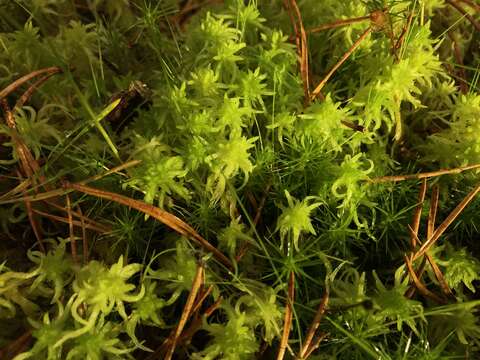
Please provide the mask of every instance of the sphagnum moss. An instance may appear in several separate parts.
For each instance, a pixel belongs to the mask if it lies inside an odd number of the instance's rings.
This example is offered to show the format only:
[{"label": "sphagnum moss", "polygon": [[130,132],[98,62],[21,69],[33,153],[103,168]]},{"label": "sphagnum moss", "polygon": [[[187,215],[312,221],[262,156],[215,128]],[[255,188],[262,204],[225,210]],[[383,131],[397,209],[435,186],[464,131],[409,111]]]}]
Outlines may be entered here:
[{"label": "sphagnum moss", "polygon": [[[2,234],[0,243],[0,359],[155,359],[168,357],[202,359],[412,359],[473,358],[480,353],[479,301],[478,200],[471,186],[478,186],[480,99],[479,92],[478,7],[474,2],[457,0],[280,1],[228,0],[222,2],[133,0],[129,1],[0,0],[0,105],[4,121],[0,122],[0,205]],[[144,101],[133,103],[127,92],[137,83],[149,91]],[[424,184],[419,198],[420,178]]]}]

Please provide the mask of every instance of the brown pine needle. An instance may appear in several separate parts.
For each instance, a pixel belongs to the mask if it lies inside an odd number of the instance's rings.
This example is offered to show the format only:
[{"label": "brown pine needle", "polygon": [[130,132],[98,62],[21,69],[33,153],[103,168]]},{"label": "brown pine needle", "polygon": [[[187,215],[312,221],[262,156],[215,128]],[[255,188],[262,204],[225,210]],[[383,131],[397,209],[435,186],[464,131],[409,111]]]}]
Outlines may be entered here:
[{"label": "brown pine needle", "polygon": [[422,211],[426,193],[427,189],[427,180],[423,179],[421,187],[418,196],[418,200],[417,204],[412,221],[411,229],[412,233],[410,241],[411,243],[412,251],[414,251],[417,245],[418,233],[420,225]]},{"label": "brown pine needle", "polygon": [[293,307],[295,292],[295,276],[292,270],[289,277],[288,293],[287,304],[285,311],[283,332],[276,360],[282,360],[284,357],[288,343],[288,340],[292,323],[293,313]]},{"label": "brown pine needle", "polygon": [[192,287],[183,310],[180,320],[177,326],[172,340],[165,358],[167,360],[171,360],[176,347],[177,342],[190,316],[192,308],[198,292],[202,283],[203,275],[204,268],[202,263],[198,265],[197,269],[192,285]]},{"label": "brown pine needle", "polygon": [[478,12],[480,12],[480,4],[477,4],[475,3],[471,0],[458,0],[463,3],[464,3],[470,7]]},{"label": "brown pine needle", "polygon": [[66,198],[66,203],[67,215],[69,227],[70,243],[72,258],[74,263],[77,264],[78,262],[77,253],[76,240],[74,232],[73,219],[72,215],[71,202],[69,195],[67,193]]},{"label": "brown pine needle", "polygon": [[65,183],[64,188],[81,192],[94,196],[116,202],[135,209],[153,217],[180,234],[195,241],[206,250],[211,253],[223,264],[231,270],[233,267],[231,262],[227,257],[195,231],[192,227],[174,215],[166,211],[142,201],[137,200],[115,193],[102,190],[76,183]]},{"label": "brown pine needle", "polygon": [[46,75],[42,77],[29,87],[22,95],[17,101],[14,107],[14,110],[21,108],[26,103],[27,103],[35,91],[40,87],[51,77],[57,73],[53,72]]},{"label": "brown pine needle", "polygon": [[434,232],[435,227],[436,217],[438,207],[439,195],[439,185],[436,185],[432,187],[432,192],[430,206],[427,224],[427,239],[431,238]]},{"label": "brown pine needle", "polygon": [[200,294],[199,297],[198,301],[197,301],[192,310],[191,313],[194,314],[199,311],[203,303],[213,290],[213,285],[210,285],[207,289],[207,290]]},{"label": "brown pine needle", "polygon": [[83,264],[87,264],[89,255],[88,252],[89,251],[88,246],[88,240],[86,234],[86,226],[82,211],[80,206],[78,204],[78,212],[80,215],[80,220],[82,231],[82,240],[83,260]]},{"label": "brown pine needle", "polygon": [[112,168],[105,172],[91,177],[87,179],[80,182],[78,183],[83,185],[88,183],[91,182],[99,180],[107,176],[115,173],[119,173],[123,170],[133,167],[141,163],[143,161],[139,160],[133,160],[129,161]]},{"label": "brown pine needle", "polygon": [[[107,225],[102,224],[91,219],[83,215],[79,206],[79,211],[71,210],[72,215],[76,217],[82,221],[86,224],[87,228],[94,230],[100,233],[107,233],[112,231],[111,227]],[[63,212],[67,212],[67,209],[64,207],[47,200],[44,201],[50,206]],[[52,217],[52,214],[51,218],[58,221],[65,222],[66,218],[60,217]],[[48,214],[41,212],[38,213],[44,216],[48,217]],[[74,221],[74,226],[79,226],[78,222]]]},{"label": "brown pine needle", "polygon": [[317,96],[321,93],[321,91],[331,77],[335,72],[348,58],[355,50],[367,36],[371,33],[372,29],[371,27],[368,27],[343,56],[332,68],[323,79],[317,86],[311,94],[311,101],[315,100]]},{"label": "brown pine needle", "polygon": [[407,20],[407,22],[405,26],[404,26],[400,35],[395,45],[394,49],[395,51],[400,49],[402,46],[404,42],[406,35],[407,35],[413,21],[414,13],[414,11],[411,11]]},{"label": "brown pine needle", "polygon": [[[425,257],[424,257],[416,273],[417,278],[420,280],[423,275],[425,271],[427,261]],[[412,298],[416,291],[416,288],[414,284],[412,284],[407,291],[406,291],[404,296],[408,298]]]},{"label": "brown pine needle", "polygon": [[330,23],[323,24],[311,29],[307,30],[307,33],[310,34],[317,33],[322,31],[336,28],[341,27],[348,25],[365,21],[370,20],[370,15],[366,15],[368,16],[363,16],[354,18],[337,20]]},{"label": "brown pine needle", "polygon": [[18,79],[12,83],[2,90],[0,92],[0,100],[4,99],[8,95],[13,92],[19,87],[25,83],[38,76],[46,74],[55,74],[63,71],[58,67],[50,67],[34,71]]},{"label": "brown pine needle", "polygon": [[302,359],[303,360],[305,360],[309,358],[312,354],[320,345],[320,344],[324,338],[329,334],[327,333],[321,333],[315,340],[312,344],[309,349],[305,355]]},{"label": "brown pine needle", "polygon": [[[96,225],[92,223],[85,223],[85,222],[84,218],[80,218],[80,221],[74,220],[72,220],[72,224],[77,227],[84,227],[85,229],[89,229],[97,232],[103,234],[109,233],[112,230],[102,225],[99,227]],[[56,221],[68,224],[69,222],[68,218],[63,217],[51,214],[36,209],[32,209],[34,213],[46,218]]]},{"label": "brown pine needle", "polygon": [[417,259],[427,252],[430,248],[440,237],[444,233],[448,227],[458,216],[463,210],[474,198],[480,190],[480,183],[468,194],[447,217],[437,229],[434,233],[421,247],[414,255],[412,261]]},{"label": "brown pine needle", "polygon": [[324,292],[323,296],[313,320],[307,333],[305,341],[300,352],[301,359],[305,359],[307,358],[311,348],[315,346],[311,344],[314,337],[322,319],[326,311],[326,307],[328,306],[329,298],[329,291],[327,287]]},{"label": "brown pine needle", "polygon": [[430,298],[435,301],[439,303],[444,304],[447,302],[434,293],[427,289],[425,285],[419,280],[413,268],[412,263],[408,256],[405,255],[405,262],[410,276],[415,286],[420,293],[425,296]]},{"label": "brown pine needle", "polygon": [[452,0],[446,0],[444,1],[453,7],[461,14],[475,27],[476,31],[479,31],[480,33],[480,23],[477,22],[461,5],[456,2]]},{"label": "brown pine needle", "polygon": [[30,201],[26,200],[25,201],[25,205],[30,224],[34,233],[36,239],[42,252],[46,254],[46,249],[43,243],[43,241],[39,228],[36,217],[34,215],[34,211]]},{"label": "brown pine needle", "polygon": [[[428,217],[427,228],[427,239],[433,235],[434,231],[436,215],[438,207],[439,193],[439,185],[433,185],[432,192]],[[423,257],[421,264],[416,272],[418,279],[421,279],[425,270],[427,259]],[[406,297],[411,298],[414,294],[417,288],[412,284],[405,294]]]},{"label": "brown pine needle", "polygon": [[303,23],[302,16],[297,3],[296,0],[285,0],[284,2],[289,14],[290,19],[294,28],[296,38],[297,52],[299,56],[300,72],[302,80],[304,91],[305,102],[305,106],[307,106],[310,100],[310,87],[309,74],[308,51],[307,35]]},{"label": "brown pine needle", "polygon": [[480,168],[480,164],[475,164],[471,165],[449,169],[442,169],[430,172],[414,174],[403,175],[385,176],[369,179],[368,181],[374,183],[394,182],[410,180],[415,180],[434,177],[451,174],[458,174],[466,171]]},{"label": "brown pine needle", "polygon": [[455,297],[452,292],[443,274],[433,258],[427,253],[425,255],[432,269],[437,280],[438,281],[443,292],[448,298],[455,299]]}]

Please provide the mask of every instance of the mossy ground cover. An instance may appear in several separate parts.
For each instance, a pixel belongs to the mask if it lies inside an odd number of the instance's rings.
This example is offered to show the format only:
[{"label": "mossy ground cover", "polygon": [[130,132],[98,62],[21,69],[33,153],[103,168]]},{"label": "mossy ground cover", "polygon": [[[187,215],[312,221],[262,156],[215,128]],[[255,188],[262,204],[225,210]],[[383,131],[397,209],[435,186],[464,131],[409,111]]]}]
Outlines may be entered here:
[{"label": "mossy ground cover", "polygon": [[119,0],[0,0],[0,359],[474,359],[480,356],[479,286],[480,274],[480,176],[480,4],[474,0],[261,0],[189,1]]}]

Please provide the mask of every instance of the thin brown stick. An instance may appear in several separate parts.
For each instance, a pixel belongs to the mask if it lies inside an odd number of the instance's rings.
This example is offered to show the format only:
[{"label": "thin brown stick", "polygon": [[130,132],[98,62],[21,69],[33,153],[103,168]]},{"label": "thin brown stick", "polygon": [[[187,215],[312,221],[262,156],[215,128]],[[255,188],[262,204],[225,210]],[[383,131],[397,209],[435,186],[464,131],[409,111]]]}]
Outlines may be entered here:
[{"label": "thin brown stick", "polygon": [[315,100],[315,99],[321,92],[321,91],[331,77],[340,66],[344,63],[367,36],[371,33],[372,29],[371,27],[368,27],[343,56],[341,58],[332,68],[317,86],[311,94],[311,101]]},{"label": "thin brown stick", "polygon": [[418,195],[418,199],[411,225],[412,233],[410,240],[412,251],[415,251],[417,244],[418,233],[420,225],[422,211],[426,193],[427,189],[427,180],[423,179],[421,187]]},{"label": "thin brown stick", "polygon": [[19,87],[25,83],[38,76],[46,74],[53,74],[63,72],[60,68],[55,66],[34,71],[18,79],[12,83],[2,90],[0,92],[0,100],[4,99],[7,96],[14,91]]},{"label": "thin brown stick", "polygon": [[295,287],[294,289],[295,281],[295,276],[293,271],[291,270],[289,278],[288,292],[287,305],[285,311],[283,332],[276,360],[282,360],[284,357],[288,343],[288,340],[292,323],[293,313],[293,308],[295,292]]},{"label": "thin brown stick", "polygon": [[477,22],[461,5],[452,0],[446,0],[444,1],[453,7],[461,14],[474,26],[477,31],[480,31],[480,23]]},{"label": "thin brown stick", "polygon": [[193,305],[202,282],[204,268],[202,263],[200,263],[197,268],[195,276],[193,280],[192,287],[181,315],[180,320],[177,326],[172,340],[165,358],[167,360],[171,360],[176,347],[177,342],[190,316]]},{"label": "thin brown stick", "polygon": [[200,235],[189,225],[174,215],[166,211],[142,201],[137,200],[115,193],[102,190],[76,183],[65,183],[64,188],[78,191],[87,194],[119,203],[135,209],[153,217],[180,234],[194,240],[206,250],[211,253],[223,264],[230,269],[234,268],[231,261],[222,253]]},{"label": "thin brown stick", "polygon": [[420,293],[425,296],[430,298],[435,301],[439,303],[444,304],[447,302],[434,293],[427,289],[425,285],[419,280],[413,268],[412,263],[408,256],[405,256],[405,262],[410,276],[415,286]]},{"label": "thin brown stick", "polygon": [[395,182],[409,180],[416,180],[426,178],[436,177],[444,175],[453,174],[458,174],[466,171],[480,168],[480,164],[470,165],[456,168],[448,169],[442,169],[430,172],[421,173],[415,174],[402,175],[386,176],[370,179],[367,181],[374,183]]},{"label": "thin brown stick", "polygon": [[306,336],[305,341],[301,349],[300,354],[301,359],[306,359],[312,345],[312,341],[314,337],[322,319],[326,311],[326,307],[328,306],[329,296],[329,291],[327,287],[326,287],[320,303],[311,324]]},{"label": "thin brown stick", "polygon": [[[105,234],[111,231],[111,229],[100,228],[92,224],[86,223],[85,222],[83,218],[81,218],[80,221],[74,220],[72,220],[72,224],[77,227],[83,227],[84,225],[85,229],[89,229],[97,232],[103,234]],[[69,222],[68,218],[63,217],[44,212],[36,209],[32,209],[34,213],[43,217],[56,221],[64,223],[69,224]]]},{"label": "thin brown stick", "polygon": [[428,251],[430,248],[440,237],[446,230],[450,224],[454,221],[463,210],[474,198],[480,191],[480,183],[468,194],[447,217],[436,230],[432,236],[432,237],[428,239],[414,255],[412,261],[417,259]]},{"label": "thin brown stick", "polygon": [[308,34],[312,34],[317,33],[322,31],[336,28],[341,27],[352,24],[362,22],[369,20],[370,20],[370,15],[365,16],[357,17],[354,18],[337,20],[330,23],[323,24],[313,28],[306,31]]},{"label": "thin brown stick", "polygon": [[77,264],[78,262],[77,253],[76,240],[74,232],[73,220],[71,206],[71,202],[70,197],[67,193],[66,198],[66,205],[69,228],[70,243],[72,258],[74,263]]},{"label": "thin brown stick", "polygon": [[27,89],[17,101],[14,107],[14,110],[21,108],[26,103],[27,103],[35,91],[40,87],[51,77],[57,73],[49,73],[38,80]]}]

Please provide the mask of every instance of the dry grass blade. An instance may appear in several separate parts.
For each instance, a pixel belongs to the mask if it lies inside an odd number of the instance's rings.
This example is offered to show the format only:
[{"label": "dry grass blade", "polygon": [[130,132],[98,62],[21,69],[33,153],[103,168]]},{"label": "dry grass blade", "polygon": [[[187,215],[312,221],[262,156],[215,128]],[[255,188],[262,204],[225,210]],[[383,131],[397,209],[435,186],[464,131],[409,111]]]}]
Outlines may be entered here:
[{"label": "dry grass blade", "polygon": [[276,360],[282,360],[284,357],[287,348],[290,331],[292,323],[293,313],[293,308],[295,292],[295,276],[292,270],[289,277],[288,291],[287,306],[285,310],[284,325],[283,332]]},{"label": "dry grass blade", "polygon": [[38,76],[46,74],[55,74],[63,71],[58,67],[50,67],[34,71],[18,79],[12,83],[2,90],[0,92],[0,100],[4,99],[7,96],[13,92],[19,87],[25,83]]},{"label": "dry grass blade", "polygon": [[307,334],[305,341],[300,352],[301,359],[305,359],[307,358],[311,348],[315,345],[312,343],[313,339],[323,317],[326,311],[326,308],[328,304],[329,298],[329,292],[328,288],[326,288],[323,295],[320,303],[310,327]]},{"label": "dry grass blade", "polygon": [[343,56],[341,58],[332,68],[317,86],[311,94],[311,101],[315,100],[320,94],[323,88],[331,77],[335,72],[348,58],[355,50],[367,36],[371,33],[372,29],[371,27],[368,27]]},{"label": "dry grass blade", "polygon": [[475,27],[476,31],[479,31],[480,33],[480,23],[477,22],[461,5],[456,2],[452,0],[446,0],[444,1],[453,7],[461,14]]},{"label": "dry grass blade", "polygon": [[452,174],[458,174],[465,171],[476,169],[480,168],[480,164],[476,164],[472,165],[450,169],[443,169],[431,172],[420,173],[416,174],[400,175],[390,176],[386,176],[370,179],[368,181],[373,183],[394,182],[409,180],[415,180],[427,178],[436,177],[443,175]]},{"label": "dry grass blade", "polygon": [[177,342],[190,316],[193,306],[194,302],[196,298],[204,277],[204,269],[202,263],[198,265],[197,269],[188,298],[175,331],[174,335],[165,358],[167,360],[171,359],[175,350]]},{"label": "dry grass blade", "polygon": [[307,30],[307,33],[310,34],[317,33],[322,31],[336,28],[341,27],[352,24],[362,22],[368,20],[370,20],[370,15],[366,15],[368,16],[363,16],[354,18],[337,20],[333,22],[325,24],[320,25],[314,28]]},{"label": "dry grass blade", "polygon": [[194,240],[206,250],[211,253],[223,264],[231,270],[233,267],[229,259],[222,253],[201,236],[189,225],[174,215],[159,208],[141,201],[137,200],[118,194],[75,183],[67,183],[64,185],[65,189],[75,190],[90,195],[116,202],[135,209],[153,217],[180,234]]},{"label": "dry grass blade", "polygon": [[414,255],[412,261],[416,260],[428,251],[432,245],[436,242],[445,231],[448,227],[458,216],[463,210],[474,198],[480,190],[480,183],[466,196],[448,216],[436,230],[433,235],[429,238]]},{"label": "dry grass blade", "polygon": [[427,180],[423,179],[421,187],[418,196],[418,200],[417,204],[412,221],[411,230],[412,228],[412,235],[410,240],[412,249],[413,252],[417,245],[418,233],[420,225],[422,211],[426,193],[427,189]]},{"label": "dry grass blade", "polygon": [[405,262],[410,276],[417,290],[423,295],[429,298],[430,298],[438,303],[445,304],[446,302],[445,300],[441,298],[437,295],[426,288],[426,287],[418,278],[413,268],[412,263],[408,256],[405,256]]}]

